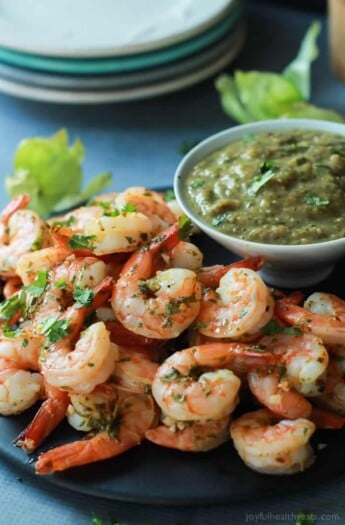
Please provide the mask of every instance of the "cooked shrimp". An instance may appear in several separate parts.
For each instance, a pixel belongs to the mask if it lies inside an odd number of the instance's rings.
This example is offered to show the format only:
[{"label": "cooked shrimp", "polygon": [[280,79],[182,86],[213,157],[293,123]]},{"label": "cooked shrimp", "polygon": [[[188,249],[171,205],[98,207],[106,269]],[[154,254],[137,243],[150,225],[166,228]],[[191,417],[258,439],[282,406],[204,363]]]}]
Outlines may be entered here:
[{"label": "cooked shrimp", "polygon": [[90,393],[97,385],[106,381],[113,371],[115,363],[117,357],[114,345],[110,343],[109,334],[103,322],[98,322],[89,326],[82,334],[73,351],[66,342],[52,344],[44,354],[44,359],[42,363],[42,373],[49,384],[64,390],[72,390],[78,393]]},{"label": "cooked shrimp", "polygon": [[285,378],[290,386],[302,394],[310,397],[320,395],[324,388],[325,376],[329,360],[328,353],[320,338],[311,334],[305,334],[296,336],[285,334],[278,334],[273,336],[267,336],[260,339],[260,346],[263,346],[266,350],[274,352],[280,355],[285,368],[282,374],[281,385]]},{"label": "cooked shrimp", "polygon": [[193,244],[185,241],[181,241],[172,249],[169,260],[169,265],[174,268],[180,268],[189,269],[197,273],[199,272],[203,262],[203,255],[199,248]]},{"label": "cooked shrimp", "polygon": [[341,416],[345,416],[345,392],[344,369],[343,370],[344,363],[344,359],[332,359],[329,364],[327,371],[327,374],[324,392],[315,399],[315,403],[322,408],[332,411]]},{"label": "cooked shrimp", "polygon": [[219,285],[220,280],[230,269],[237,268],[245,268],[257,271],[263,266],[263,259],[260,257],[252,257],[250,258],[237,261],[225,266],[219,264],[206,267],[202,267],[198,276],[201,283],[206,287],[217,288]]},{"label": "cooked shrimp", "polygon": [[244,268],[232,268],[219,280],[219,286],[216,291],[210,290],[206,292],[202,300],[200,312],[196,320],[201,333],[210,337],[238,339],[242,336],[256,334],[272,318],[274,302],[267,287],[258,274],[252,270]]},{"label": "cooked shrimp", "polygon": [[131,187],[118,194],[115,201],[116,207],[120,210],[125,210],[130,204],[134,207],[136,211],[148,217],[151,221],[154,235],[160,232],[176,222],[176,217],[167,204],[159,194],[153,191],[143,187]]},{"label": "cooked shrimp", "polygon": [[320,337],[325,344],[345,344],[345,301],[334,295],[320,292],[317,292],[309,296],[305,302],[303,307],[297,305],[288,298],[277,301],[276,306],[276,312],[280,319],[291,325],[298,325],[303,332],[310,332]]},{"label": "cooked shrimp", "polygon": [[111,302],[116,317],[128,330],[141,335],[158,339],[169,339],[177,337],[193,322],[199,312],[201,295],[201,288],[195,273],[190,270],[176,268],[155,272],[158,266],[163,264],[161,254],[168,244],[171,250],[179,241],[179,225],[175,224],[150,243],[145,249],[135,252],[124,265],[119,278],[114,287]]},{"label": "cooked shrimp", "polygon": [[118,358],[116,362],[116,366],[114,371],[113,378],[116,383],[126,388],[130,391],[140,393],[146,393],[151,391],[152,382],[159,366],[159,364],[154,361],[154,353],[151,349],[136,347],[128,347],[120,346]]},{"label": "cooked shrimp", "polygon": [[123,391],[117,389],[118,397],[115,414],[111,420],[106,419],[103,424],[96,416],[96,436],[92,433],[88,438],[61,446],[41,454],[36,464],[36,473],[45,474],[55,471],[61,471],[73,467],[111,458],[119,455],[139,444],[144,439],[145,433],[155,422],[156,414],[155,407],[151,396],[134,394]]},{"label": "cooked shrimp", "polygon": [[37,449],[61,422],[65,417],[69,401],[68,394],[50,385],[45,380],[44,385],[44,397],[46,398],[31,422],[19,435],[13,443],[28,452],[32,452]]},{"label": "cooked shrimp", "polygon": [[23,283],[19,277],[14,277],[7,279],[7,280],[3,287],[3,296],[7,299],[8,299],[17,293],[21,288]]},{"label": "cooked shrimp", "polygon": [[291,474],[302,471],[309,467],[314,461],[314,456],[312,448],[309,442],[311,436],[315,430],[315,425],[307,419],[299,418],[294,421],[286,420],[280,420],[268,410],[263,409],[245,414],[231,423],[230,430],[231,436],[236,449],[242,459],[248,467],[261,473],[279,475]]},{"label": "cooked shrimp", "polygon": [[19,259],[22,255],[35,251],[45,246],[47,242],[47,234],[48,230],[44,221],[40,219],[37,213],[31,210],[17,210],[9,219],[7,225],[8,237],[7,242],[0,245],[0,275],[4,277],[13,277],[17,275],[17,266]]},{"label": "cooked shrimp", "polygon": [[42,337],[39,336],[28,331],[19,331],[15,337],[0,336],[0,359],[5,359],[14,363],[18,369],[28,370],[39,370],[39,360],[42,344]]},{"label": "cooked shrimp", "polygon": [[133,252],[144,242],[151,238],[154,231],[152,225],[152,221],[145,215],[139,212],[120,213],[118,216],[103,216],[97,220],[86,224],[84,230],[86,235],[90,236],[91,242],[90,248],[93,253],[100,256],[107,254],[123,252]]},{"label": "cooked shrimp", "polygon": [[0,244],[8,244],[9,238],[8,223],[10,219],[18,210],[26,208],[31,198],[27,195],[23,194],[12,199],[0,213]]},{"label": "cooked shrimp", "polygon": [[85,394],[81,394],[71,393],[69,397],[69,404],[67,410],[67,418],[70,425],[76,430],[84,432],[95,431],[100,432],[111,429],[117,414],[118,395],[118,391],[113,384],[107,384],[98,385],[92,392]]},{"label": "cooked shrimp", "polygon": [[216,343],[192,347],[181,351],[177,351],[165,360],[156,373],[152,386],[152,393],[154,398],[164,414],[176,420],[205,422],[210,419],[220,419],[231,414],[238,402],[238,393],[241,383],[240,379],[229,369],[236,361],[244,362],[247,368],[261,366],[267,363],[276,361],[276,357],[270,353],[260,353],[255,346],[232,343]]},{"label": "cooked shrimp", "polygon": [[309,417],[311,413],[312,407],[309,401],[300,393],[291,389],[286,381],[281,381],[281,370],[278,368],[271,369],[253,370],[248,373],[247,377],[250,390],[258,400],[263,405],[270,409],[270,411],[283,418],[292,419],[296,419],[302,417]]},{"label": "cooked shrimp", "polygon": [[148,430],[145,434],[146,439],[160,446],[176,449],[188,452],[205,452],[214,449],[229,440],[229,429],[230,417],[226,417],[216,420],[211,420],[204,423],[193,422],[185,423],[179,429],[179,421],[174,425],[160,425],[154,428]]},{"label": "cooked shrimp", "polygon": [[27,253],[20,256],[16,267],[16,271],[25,286],[29,284],[36,278],[37,270],[44,268],[51,268],[64,262],[66,258],[72,254],[71,250],[65,246],[57,247],[53,246],[38,250],[34,252]]},{"label": "cooked shrimp", "polygon": [[19,414],[32,406],[41,396],[43,389],[43,379],[41,374],[20,369],[12,362],[0,359],[0,414],[6,416]]}]

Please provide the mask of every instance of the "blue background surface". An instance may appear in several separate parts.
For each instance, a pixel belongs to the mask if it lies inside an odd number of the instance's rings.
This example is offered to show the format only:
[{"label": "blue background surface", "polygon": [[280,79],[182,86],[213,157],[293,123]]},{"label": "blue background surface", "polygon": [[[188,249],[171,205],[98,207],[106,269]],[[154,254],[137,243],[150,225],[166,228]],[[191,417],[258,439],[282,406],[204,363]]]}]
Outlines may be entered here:
[{"label": "blue background surface", "polygon": [[[122,189],[129,185],[166,186],[171,185],[174,172],[181,156],[178,150],[183,141],[204,138],[234,124],[221,110],[217,94],[211,80],[187,90],[159,98],[119,105],[75,106],[36,103],[0,95],[0,172],[3,178],[11,169],[12,156],[19,141],[24,137],[39,135],[46,136],[65,126],[73,139],[79,135],[87,149],[84,170],[86,179],[109,168],[113,173],[112,190]],[[94,499],[52,488],[46,480],[22,475],[1,459],[0,474],[0,525],[35,525],[91,525],[93,512],[107,525],[110,516],[122,525],[235,525],[245,523],[293,523],[293,513],[305,510],[320,516],[318,523],[345,523],[345,504],[344,499],[345,475],[326,484],[272,499],[255,500],[255,494],[250,502],[228,506],[181,508],[155,507],[120,503]],[[255,0],[248,4],[249,35],[244,50],[229,70],[236,68],[279,71],[295,56],[301,39],[313,18],[320,18],[324,25],[319,41],[321,53],[313,68],[312,89],[312,101],[320,106],[331,107],[345,113],[345,86],[331,75],[328,56],[326,18],[321,14],[279,6],[277,2],[266,3]],[[0,190],[0,207],[8,201],[5,191]],[[162,475],[169,476],[162,465]]]}]

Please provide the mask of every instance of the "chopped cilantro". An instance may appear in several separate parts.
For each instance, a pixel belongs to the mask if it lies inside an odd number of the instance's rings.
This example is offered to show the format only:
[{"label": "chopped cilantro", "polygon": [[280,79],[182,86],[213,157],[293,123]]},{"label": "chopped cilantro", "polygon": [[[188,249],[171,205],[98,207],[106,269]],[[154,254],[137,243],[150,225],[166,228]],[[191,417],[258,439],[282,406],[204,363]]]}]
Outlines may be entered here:
[{"label": "chopped cilantro", "polygon": [[37,270],[36,275],[36,279],[30,284],[25,287],[25,289],[31,296],[35,297],[39,297],[42,295],[46,288],[48,284],[48,270],[46,269],[40,269],[42,270]]},{"label": "chopped cilantro", "polygon": [[261,165],[259,169],[259,174],[255,176],[249,190],[250,194],[256,194],[275,174],[278,168],[276,164],[273,160],[265,160]]},{"label": "chopped cilantro", "polygon": [[68,242],[68,246],[73,249],[84,249],[82,248],[92,249],[93,247],[92,240],[93,240],[97,237],[94,235],[93,235],[74,234],[69,240]]},{"label": "chopped cilantro", "polygon": [[308,195],[304,197],[304,202],[311,205],[320,206],[325,206],[329,204],[330,202],[329,200],[313,195]]},{"label": "chopped cilantro", "polygon": [[60,278],[62,279],[59,279],[54,283],[56,288],[61,289],[62,289],[62,290],[66,288],[67,284],[66,279]]},{"label": "chopped cilantro", "polygon": [[192,233],[193,229],[193,225],[192,221],[186,216],[184,215],[180,217],[179,216],[178,222],[179,228],[178,232],[178,236],[180,240],[186,240]]},{"label": "chopped cilantro", "polygon": [[197,180],[199,181],[192,181],[190,185],[191,188],[193,189],[197,189],[201,188],[205,185],[205,181],[201,180]]},{"label": "chopped cilantro", "polygon": [[171,188],[167,190],[166,191],[164,195],[164,200],[167,202],[169,202],[176,199],[175,195],[174,190]]},{"label": "chopped cilantro", "polygon": [[303,335],[301,328],[297,326],[285,327],[279,324],[276,320],[272,319],[265,326],[261,328],[261,332],[265,335],[287,334],[290,335],[299,336]]},{"label": "chopped cilantro", "polygon": [[126,203],[121,210],[122,213],[132,213],[137,211],[137,209],[135,205],[131,203]]},{"label": "chopped cilantro", "polygon": [[81,308],[90,304],[95,295],[95,293],[92,289],[88,288],[81,288],[77,286],[74,291],[73,293],[73,297],[76,302],[75,307],[76,309]]},{"label": "chopped cilantro", "polygon": [[48,343],[56,342],[67,336],[69,331],[70,321],[68,320],[60,320],[56,318],[47,318],[42,320],[41,325],[41,333],[45,335],[47,338]]},{"label": "chopped cilantro", "polygon": [[62,220],[54,221],[52,225],[58,228],[59,228],[64,226],[69,227],[76,223],[76,218],[72,215],[66,220]]},{"label": "chopped cilantro", "polygon": [[182,375],[176,368],[172,367],[169,371],[162,376],[161,377],[161,381],[164,382],[169,382],[173,381],[182,377]]},{"label": "chopped cilantro", "polygon": [[11,320],[13,316],[17,313],[24,315],[26,311],[26,295],[23,291],[19,294],[15,294],[10,298],[0,303],[0,320]]},{"label": "chopped cilantro", "polygon": [[195,326],[196,329],[200,329],[207,328],[207,324],[206,324],[203,322],[200,321],[196,323]]},{"label": "chopped cilantro", "polygon": [[212,225],[214,226],[218,226],[225,222],[229,219],[230,215],[229,211],[224,213],[220,214],[213,218],[212,221]]}]

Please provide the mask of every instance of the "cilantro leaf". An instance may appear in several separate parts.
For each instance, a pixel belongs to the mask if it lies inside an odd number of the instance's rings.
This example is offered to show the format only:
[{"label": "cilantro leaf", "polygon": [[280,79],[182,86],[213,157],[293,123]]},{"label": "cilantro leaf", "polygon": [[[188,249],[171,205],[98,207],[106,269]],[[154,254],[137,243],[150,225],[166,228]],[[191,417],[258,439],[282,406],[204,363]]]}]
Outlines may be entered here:
[{"label": "cilantro leaf", "polygon": [[94,235],[75,234],[69,239],[68,244],[68,246],[73,249],[81,249],[86,248],[92,250],[93,246],[92,241],[97,237]]},{"label": "cilantro leaf", "polygon": [[279,324],[276,320],[272,319],[265,325],[265,326],[261,328],[261,332],[265,335],[288,334],[288,335],[299,336],[303,335],[303,333],[299,326],[295,326],[289,327],[285,327]]},{"label": "cilantro leaf", "polygon": [[179,225],[178,236],[180,240],[185,240],[191,236],[193,229],[193,225],[192,221],[186,216],[184,215],[180,217],[179,216],[178,223]]},{"label": "cilantro leaf", "polygon": [[46,336],[48,343],[53,343],[58,341],[62,339],[67,336],[69,332],[70,320],[63,320],[55,318],[46,318],[41,321],[41,328],[40,332]]},{"label": "cilantro leaf", "polygon": [[23,291],[19,294],[15,294],[10,298],[0,303],[0,320],[5,320],[10,321],[16,313],[20,313],[21,315],[25,315],[27,303],[26,305],[26,295]]},{"label": "cilantro leaf", "polygon": [[171,188],[167,190],[166,191],[164,195],[164,198],[165,202],[169,202],[176,199],[175,195],[174,190]]},{"label": "cilantro leaf", "polygon": [[75,307],[76,309],[81,308],[90,304],[95,295],[95,293],[92,289],[88,288],[81,288],[77,286],[74,291],[73,293],[73,297],[76,302]]},{"label": "cilantro leaf", "polygon": [[121,210],[122,213],[132,213],[137,211],[137,209],[135,205],[131,203],[126,203]]},{"label": "cilantro leaf", "polygon": [[42,295],[46,288],[48,284],[48,270],[46,269],[40,269],[42,270],[37,270],[36,274],[36,278],[31,284],[26,286],[25,289],[31,296],[35,297],[39,297]]},{"label": "cilantro leaf", "polygon": [[307,204],[318,206],[325,206],[329,204],[330,202],[329,200],[313,195],[308,195],[304,197],[304,202]]}]

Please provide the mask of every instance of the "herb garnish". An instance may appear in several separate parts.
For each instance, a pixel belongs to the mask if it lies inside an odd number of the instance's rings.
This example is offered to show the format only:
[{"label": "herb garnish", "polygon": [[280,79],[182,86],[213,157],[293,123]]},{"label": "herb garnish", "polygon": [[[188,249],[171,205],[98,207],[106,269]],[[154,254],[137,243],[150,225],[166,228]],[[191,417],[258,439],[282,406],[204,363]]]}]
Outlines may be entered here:
[{"label": "herb garnish", "polygon": [[308,195],[304,197],[304,202],[311,205],[320,206],[325,206],[329,204],[330,202],[329,200],[313,195]]},{"label": "herb garnish", "polygon": [[189,238],[192,233],[193,229],[193,225],[192,221],[186,216],[184,215],[180,217],[179,216],[178,223],[179,227],[178,232],[178,236],[180,240],[185,240]]},{"label": "herb garnish", "polygon": [[265,326],[261,328],[261,332],[265,335],[287,334],[289,335],[300,336],[304,335],[300,327],[296,326],[286,327],[279,324],[276,320],[272,319]]},{"label": "herb garnish", "polygon": [[11,320],[13,316],[17,313],[24,315],[26,310],[26,295],[23,291],[19,294],[14,295],[0,304],[0,320],[7,320],[7,321]]},{"label": "herb garnish", "polygon": [[259,175],[255,176],[249,190],[250,194],[256,194],[275,174],[278,169],[276,163],[272,160],[265,160],[261,165],[259,169]]},{"label": "herb garnish", "polygon": [[229,212],[225,212],[225,213],[220,214],[213,218],[212,221],[212,225],[217,227],[225,222],[229,219],[231,214]]},{"label": "herb garnish", "polygon": [[75,234],[69,239],[68,243],[68,247],[72,248],[73,249],[81,249],[86,248],[92,250],[93,246],[92,241],[97,237],[94,235]]},{"label": "herb garnish", "polygon": [[24,287],[24,288],[31,296],[35,297],[39,297],[42,295],[46,288],[48,284],[48,270],[46,269],[39,269],[36,273],[36,279],[30,284]]},{"label": "herb garnish", "polygon": [[165,202],[170,202],[176,199],[174,191],[172,188],[170,188],[165,192],[164,197]]},{"label": "herb garnish", "polygon": [[95,293],[92,289],[88,288],[81,288],[77,286],[76,287],[73,293],[73,297],[76,302],[77,303],[73,306],[78,309],[89,305],[90,305],[95,295]]},{"label": "herb garnish", "polygon": [[53,343],[58,341],[67,336],[69,332],[70,320],[57,319],[56,317],[54,318],[46,318],[41,321],[41,333],[45,335],[47,338],[48,343]]}]

